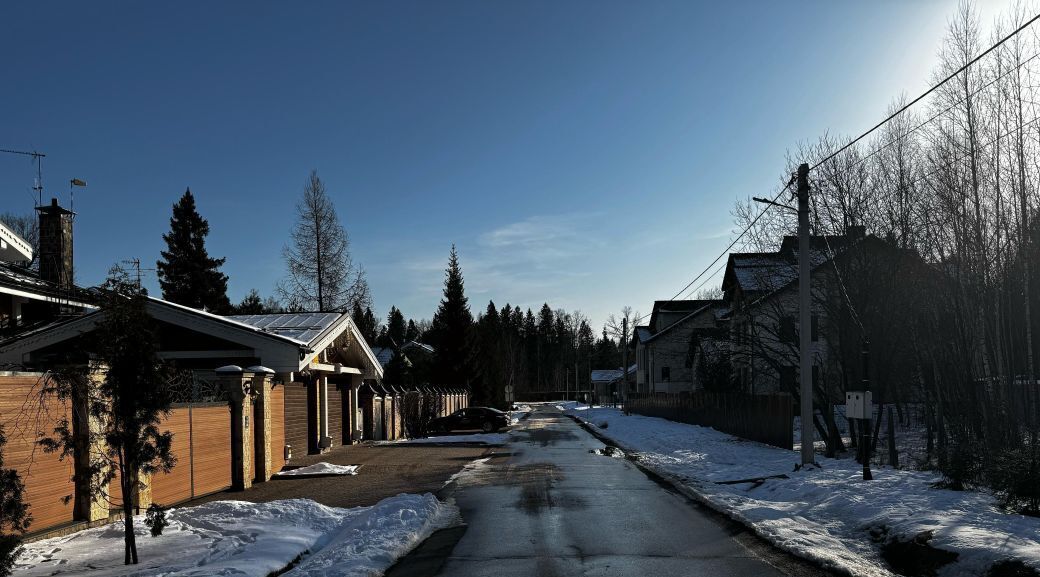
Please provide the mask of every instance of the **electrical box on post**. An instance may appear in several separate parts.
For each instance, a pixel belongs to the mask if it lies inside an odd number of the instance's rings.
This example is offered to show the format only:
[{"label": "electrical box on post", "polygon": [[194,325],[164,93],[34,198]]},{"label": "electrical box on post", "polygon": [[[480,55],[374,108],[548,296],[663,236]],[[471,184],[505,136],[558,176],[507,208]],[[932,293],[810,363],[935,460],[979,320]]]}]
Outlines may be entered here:
[{"label": "electrical box on post", "polygon": [[873,411],[872,402],[872,396],[870,391],[848,391],[846,394],[846,407],[845,414],[846,418],[855,419],[867,419],[872,418]]}]

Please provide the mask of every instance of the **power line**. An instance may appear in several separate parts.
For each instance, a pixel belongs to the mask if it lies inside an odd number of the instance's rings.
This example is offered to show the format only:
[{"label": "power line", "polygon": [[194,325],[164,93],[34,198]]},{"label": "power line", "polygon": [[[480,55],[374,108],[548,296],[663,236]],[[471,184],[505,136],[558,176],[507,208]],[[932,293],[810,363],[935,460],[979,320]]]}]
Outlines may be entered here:
[{"label": "power line", "polygon": [[[880,153],[884,150],[905,139],[962,103],[998,82],[1012,72],[1020,69],[1033,60],[1040,57],[1040,52],[1037,52],[1027,59],[1010,69],[946,107],[904,133],[894,138],[872,151],[848,168],[853,169]],[[821,161],[818,166],[825,161]]]},{"label": "power line", "polygon": [[852,146],[891,120],[904,112],[912,106],[966,70],[1005,42],[1019,33],[1040,18],[1039,13],[1018,28],[987,49],[920,95],[875,125],[865,132],[812,166],[810,170],[814,170],[824,163],[832,159]]},{"label": "power line", "polygon": [[[767,211],[775,205],[771,204],[767,204],[738,235],[709,265],[688,283],[669,300],[677,300],[679,296],[685,292],[717,263],[748,233]],[[784,187],[771,199],[774,203],[795,181],[793,176]]]}]

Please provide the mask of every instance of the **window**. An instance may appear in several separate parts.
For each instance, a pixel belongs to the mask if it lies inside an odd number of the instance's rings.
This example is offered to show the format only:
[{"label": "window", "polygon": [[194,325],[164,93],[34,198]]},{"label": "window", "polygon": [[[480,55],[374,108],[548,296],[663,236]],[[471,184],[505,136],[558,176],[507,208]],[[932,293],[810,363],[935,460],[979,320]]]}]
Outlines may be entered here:
[{"label": "window", "polygon": [[780,319],[778,330],[778,336],[781,343],[797,343],[798,340],[794,317],[790,316],[785,316]]},{"label": "window", "polygon": [[670,381],[670,368],[666,366],[661,368],[661,381],[666,382]]}]

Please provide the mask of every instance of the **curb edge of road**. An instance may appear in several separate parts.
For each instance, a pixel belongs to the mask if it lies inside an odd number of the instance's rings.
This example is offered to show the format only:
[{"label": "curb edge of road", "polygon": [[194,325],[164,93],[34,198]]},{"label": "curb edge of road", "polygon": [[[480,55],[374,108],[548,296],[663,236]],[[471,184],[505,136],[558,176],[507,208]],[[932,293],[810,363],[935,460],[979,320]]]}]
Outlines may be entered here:
[{"label": "curb edge of road", "polygon": [[[639,461],[639,451],[627,447],[617,441],[602,434],[593,424],[583,420],[576,415],[564,413],[583,429],[605,445],[615,447],[625,452],[625,458],[651,479],[667,485],[692,502],[708,509],[716,520],[724,525],[734,526],[747,530],[756,542],[757,548],[753,550],[748,543],[737,540],[740,544],[782,573],[789,575],[806,575],[805,569],[810,568],[820,572],[819,575],[841,575],[847,577],[859,577],[839,567],[828,567],[817,561],[797,554],[774,543],[760,533],[754,525],[734,516],[715,504],[711,500],[671,474],[660,472]],[[773,556],[783,555],[788,563],[779,566]],[[774,553],[769,557],[763,557],[758,549],[764,549]],[[790,573],[792,568],[785,566],[793,563],[801,566],[793,568],[802,572]]]}]

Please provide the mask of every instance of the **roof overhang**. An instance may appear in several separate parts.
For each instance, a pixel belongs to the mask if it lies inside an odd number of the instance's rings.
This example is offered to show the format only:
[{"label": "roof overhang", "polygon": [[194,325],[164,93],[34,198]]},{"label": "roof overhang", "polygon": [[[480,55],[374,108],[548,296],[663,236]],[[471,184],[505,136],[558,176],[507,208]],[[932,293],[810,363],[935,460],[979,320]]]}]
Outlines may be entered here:
[{"label": "roof overhang", "polygon": [[32,247],[28,242],[0,221],[0,261],[13,262],[27,262],[32,260],[33,256],[33,251]]}]

